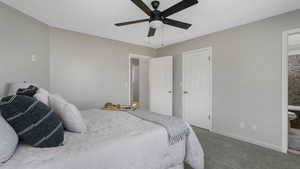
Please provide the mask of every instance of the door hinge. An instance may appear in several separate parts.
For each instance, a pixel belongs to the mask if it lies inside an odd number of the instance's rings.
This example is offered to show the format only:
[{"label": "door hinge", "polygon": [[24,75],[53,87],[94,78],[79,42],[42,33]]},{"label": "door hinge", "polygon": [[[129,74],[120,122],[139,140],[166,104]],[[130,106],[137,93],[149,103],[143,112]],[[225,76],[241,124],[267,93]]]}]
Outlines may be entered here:
[{"label": "door hinge", "polygon": [[210,55],[208,58],[209,62],[211,59]]},{"label": "door hinge", "polygon": [[208,117],[209,121],[211,118],[211,116],[209,114]]}]

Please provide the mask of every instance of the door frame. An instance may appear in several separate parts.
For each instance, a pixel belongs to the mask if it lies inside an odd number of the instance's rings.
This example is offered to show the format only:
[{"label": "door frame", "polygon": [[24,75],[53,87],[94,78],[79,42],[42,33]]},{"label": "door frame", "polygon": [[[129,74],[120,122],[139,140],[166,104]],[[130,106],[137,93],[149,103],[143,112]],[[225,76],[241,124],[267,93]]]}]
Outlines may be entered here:
[{"label": "door frame", "polygon": [[136,59],[142,59],[149,60],[154,57],[141,55],[137,54],[134,54],[130,53],[129,55],[128,61],[129,67],[129,69],[128,74],[129,72],[128,79],[128,86],[129,92],[128,97],[129,95],[128,99],[128,103],[129,105],[133,104],[131,102],[131,86],[132,88],[131,80],[132,76],[131,75],[131,59],[135,58]]},{"label": "door frame", "polygon": [[183,94],[185,86],[184,85],[184,58],[186,55],[193,54],[205,51],[208,51],[209,53],[209,91],[209,127],[209,131],[212,131],[213,129],[213,104],[212,106],[213,98],[213,77],[212,79],[213,71],[213,54],[212,50],[213,50],[212,46],[210,46],[208,47],[202,48],[194,50],[188,51],[182,53],[182,81],[181,85],[182,89],[182,97],[181,95],[182,100],[182,104],[183,120],[185,117],[185,113],[187,113],[183,110],[185,110],[184,94]]},{"label": "door frame", "polygon": [[282,96],[281,100],[282,98],[282,145],[281,150],[283,153],[287,153],[288,147],[288,55],[289,57],[288,48],[288,36],[294,34],[300,33],[300,28],[296,29],[294,29],[286,31],[285,30],[282,34],[282,79],[282,90],[281,92]]}]

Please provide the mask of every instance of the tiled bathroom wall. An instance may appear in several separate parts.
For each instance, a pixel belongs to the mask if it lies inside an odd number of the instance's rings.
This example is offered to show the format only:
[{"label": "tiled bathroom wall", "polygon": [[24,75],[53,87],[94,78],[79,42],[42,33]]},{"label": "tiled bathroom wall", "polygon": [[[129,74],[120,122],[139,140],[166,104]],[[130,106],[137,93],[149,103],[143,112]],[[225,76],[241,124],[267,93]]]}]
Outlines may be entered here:
[{"label": "tiled bathroom wall", "polygon": [[[288,61],[288,104],[291,105],[300,106],[300,55],[290,55]],[[300,112],[294,112],[298,115],[298,119],[292,121],[292,128],[299,128],[300,130]]]},{"label": "tiled bathroom wall", "polygon": [[293,56],[289,56],[288,63],[288,99],[289,105],[293,105],[300,106],[300,55],[291,55]]}]

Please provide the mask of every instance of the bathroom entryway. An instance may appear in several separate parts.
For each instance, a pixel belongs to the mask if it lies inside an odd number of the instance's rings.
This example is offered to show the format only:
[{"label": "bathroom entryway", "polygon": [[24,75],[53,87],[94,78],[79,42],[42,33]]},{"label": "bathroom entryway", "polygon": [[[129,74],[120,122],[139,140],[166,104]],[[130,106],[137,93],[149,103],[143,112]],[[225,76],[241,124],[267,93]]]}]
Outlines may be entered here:
[{"label": "bathroom entryway", "polygon": [[285,82],[287,85],[285,89],[287,89],[286,93],[287,97],[287,109],[289,109],[284,112],[287,112],[288,129],[287,136],[287,146],[288,152],[300,155],[300,30],[291,31],[284,36],[285,40],[284,45],[285,46],[284,51],[286,58],[282,60],[286,62],[287,67],[286,72],[287,77]]},{"label": "bathroom entryway", "polygon": [[129,59],[129,105],[137,105],[137,107],[141,109],[148,110],[149,108],[149,62],[151,58],[152,57],[144,56],[140,55],[130,54]]},{"label": "bathroom entryway", "polygon": [[172,108],[173,100],[173,57],[169,56],[154,58],[140,55],[130,54],[129,59],[129,105],[137,105],[136,108],[144,110],[151,110],[149,111],[171,116],[172,116],[173,112]]}]

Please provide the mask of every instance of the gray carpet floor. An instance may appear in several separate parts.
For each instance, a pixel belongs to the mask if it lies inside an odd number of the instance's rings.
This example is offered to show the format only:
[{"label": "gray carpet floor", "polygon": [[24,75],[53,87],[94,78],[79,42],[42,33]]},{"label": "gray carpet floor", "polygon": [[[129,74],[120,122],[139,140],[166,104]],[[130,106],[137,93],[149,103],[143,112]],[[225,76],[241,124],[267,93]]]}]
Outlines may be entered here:
[{"label": "gray carpet floor", "polygon": [[[300,157],[292,154],[285,154],[251,144],[243,142],[230,138],[216,134],[194,127],[194,130],[198,137],[203,147],[205,155],[205,169],[300,169]],[[185,166],[186,169],[192,169],[188,166]]]}]

